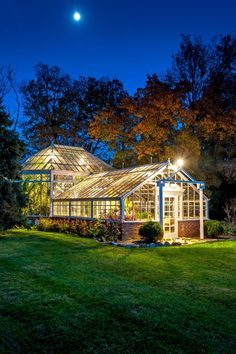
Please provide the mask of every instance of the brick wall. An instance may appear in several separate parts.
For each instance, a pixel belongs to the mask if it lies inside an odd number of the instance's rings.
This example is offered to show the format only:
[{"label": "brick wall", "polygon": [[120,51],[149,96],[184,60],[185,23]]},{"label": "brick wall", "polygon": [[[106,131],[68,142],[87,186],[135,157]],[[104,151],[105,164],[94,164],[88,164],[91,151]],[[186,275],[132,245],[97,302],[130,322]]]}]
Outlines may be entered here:
[{"label": "brick wall", "polygon": [[[178,236],[181,237],[186,237],[199,238],[200,236],[200,224],[199,220],[187,220],[183,221],[179,221],[178,224]],[[130,222],[126,223],[122,223],[122,239],[123,241],[132,240],[139,240],[140,238],[139,233],[139,229],[142,224],[142,222]]]},{"label": "brick wall", "polygon": [[139,234],[139,230],[140,226],[144,223],[140,222],[130,222],[126,223],[122,223],[122,239],[123,241],[132,240],[139,240],[140,238]]},{"label": "brick wall", "polygon": [[187,237],[200,238],[200,221],[198,220],[185,220],[183,221],[179,221],[178,224],[178,236],[181,237]]}]

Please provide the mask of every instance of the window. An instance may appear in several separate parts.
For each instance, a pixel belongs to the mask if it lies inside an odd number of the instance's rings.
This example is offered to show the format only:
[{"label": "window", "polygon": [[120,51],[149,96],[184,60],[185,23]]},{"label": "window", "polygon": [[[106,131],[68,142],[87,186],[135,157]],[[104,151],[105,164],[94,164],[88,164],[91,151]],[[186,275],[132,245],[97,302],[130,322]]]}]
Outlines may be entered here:
[{"label": "window", "polygon": [[[196,188],[189,184],[183,184],[184,191],[183,198],[183,217],[184,219],[188,219],[199,218],[200,216],[200,207],[199,192]],[[205,218],[206,216],[206,200],[203,200],[203,214]]]},{"label": "window", "polygon": [[137,221],[154,220],[155,216],[155,184],[150,182],[144,185],[125,199],[125,221]]},{"label": "window", "polygon": [[28,215],[35,215],[48,216],[50,212],[50,175],[44,174],[34,174],[28,175],[23,176],[23,182],[22,186],[23,190],[26,195],[28,200],[28,206],[24,209],[24,213]]},{"label": "window", "polygon": [[58,202],[54,202],[53,207],[53,215],[56,216],[69,216],[69,202],[65,201],[62,201]]},{"label": "window", "polygon": [[103,200],[99,201],[94,201],[93,204],[93,216],[94,218],[103,219],[111,219],[116,220],[120,219],[120,202],[118,201],[106,200]]},{"label": "window", "polygon": [[71,201],[71,216],[74,217],[82,217],[91,218],[91,201]]},{"label": "window", "polygon": [[165,197],[164,210],[164,229],[165,233],[174,233],[175,231],[175,197]]}]

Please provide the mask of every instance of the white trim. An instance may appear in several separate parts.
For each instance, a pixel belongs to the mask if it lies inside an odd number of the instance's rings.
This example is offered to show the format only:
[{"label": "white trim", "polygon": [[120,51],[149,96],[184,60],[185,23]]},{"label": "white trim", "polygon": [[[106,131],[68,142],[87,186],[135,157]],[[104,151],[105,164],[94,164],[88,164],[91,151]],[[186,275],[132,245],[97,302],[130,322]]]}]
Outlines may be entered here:
[{"label": "white trim", "polygon": [[[200,219],[200,217],[196,218],[195,217],[193,218],[186,218],[178,219],[178,221],[199,221]],[[208,220],[208,218],[207,217],[203,217],[203,220]]]},{"label": "white trim", "polygon": [[163,203],[163,208],[165,208],[165,199],[168,198],[174,198],[173,207],[174,205],[174,216],[173,218],[167,217],[167,219],[174,219],[174,232],[165,232],[165,217],[163,214],[163,225],[164,237],[169,238],[174,238],[178,237],[178,194],[174,193],[172,193],[168,194],[164,192]]},{"label": "white trim", "polygon": [[53,197],[54,187],[54,174],[52,170],[50,172],[50,217],[52,217],[54,213],[54,205],[53,201],[54,197],[53,199],[54,195]]},{"label": "white trim", "polygon": [[199,194],[200,210],[200,239],[204,239],[204,225],[203,220],[204,222],[203,207],[203,189],[201,188],[199,188]]}]

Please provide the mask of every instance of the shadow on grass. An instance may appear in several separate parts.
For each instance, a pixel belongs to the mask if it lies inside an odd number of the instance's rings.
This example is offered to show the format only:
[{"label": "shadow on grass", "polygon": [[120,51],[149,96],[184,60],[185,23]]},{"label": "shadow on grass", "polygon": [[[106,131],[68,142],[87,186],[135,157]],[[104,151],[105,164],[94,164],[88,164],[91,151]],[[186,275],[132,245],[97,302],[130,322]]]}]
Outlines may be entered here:
[{"label": "shadow on grass", "polygon": [[[32,231],[12,230],[0,235],[0,242],[2,241],[17,242],[21,249],[25,256],[33,256],[40,251],[46,251],[52,255],[60,254],[97,251],[101,256],[107,254],[111,256],[119,255],[124,257],[119,257],[118,261],[120,262],[122,258],[126,258],[131,255],[143,257],[145,258],[150,256],[154,259],[160,257],[170,263],[173,260],[180,260],[181,262],[182,257],[189,259],[190,263],[194,262],[199,255],[201,255],[201,260],[205,258],[211,263],[211,259],[215,258],[214,253],[218,259],[220,257],[219,262],[224,261],[224,256],[225,254],[236,256],[236,240],[230,241],[221,240],[216,242],[202,243],[185,246],[174,246],[150,248],[129,248],[106,245],[87,238],[82,238],[75,235],[58,233]],[[26,253],[28,247],[30,251],[30,254]],[[34,251],[33,253],[31,248],[35,245]]]}]

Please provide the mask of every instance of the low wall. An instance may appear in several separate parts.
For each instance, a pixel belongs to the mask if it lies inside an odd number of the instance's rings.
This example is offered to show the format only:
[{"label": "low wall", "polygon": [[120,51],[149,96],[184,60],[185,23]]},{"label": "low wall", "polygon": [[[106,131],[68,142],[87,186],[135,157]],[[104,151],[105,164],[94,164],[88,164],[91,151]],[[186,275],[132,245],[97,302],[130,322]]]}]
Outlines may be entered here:
[{"label": "low wall", "polygon": [[[200,221],[198,220],[185,220],[181,221],[178,221],[178,237],[182,237],[199,238],[200,236]],[[122,224],[122,239],[123,241],[132,240],[140,240],[139,231],[140,226],[144,223],[140,222],[128,222]]]},{"label": "low wall", "polygon": [[139,229],[143,222],[125,222],[127,223],[122,223],[122,239],[123,241],[132,240],[140,240]]},{"label": "low wall", "polygon": [[178,236],[181,237],[200,238],[200,221],[198,220],[181,220],[183,221],[178,221]]}]

